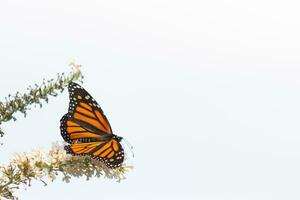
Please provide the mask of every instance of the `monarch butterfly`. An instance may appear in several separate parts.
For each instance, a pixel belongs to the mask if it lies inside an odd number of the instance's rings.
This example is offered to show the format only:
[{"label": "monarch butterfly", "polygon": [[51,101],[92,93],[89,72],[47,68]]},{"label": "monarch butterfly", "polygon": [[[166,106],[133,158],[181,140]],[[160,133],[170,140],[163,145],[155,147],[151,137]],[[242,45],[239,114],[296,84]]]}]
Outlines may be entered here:
[{"label": "monarch butterfly", "polygon": [[68,113],[63,116],[60,121],[60,128],[63,139],[69,144],[64,147],[67,153],[75,155],[87,155],[93,158],[101,161],[109,168],[113,169],[118,167],[124,162],[124,151],[120,143],[123,138],[113,134],[111,127],[107,119],[99,105],[87,91],[79,85],[73,82],[71,82],[68,87],[70,100]]}]

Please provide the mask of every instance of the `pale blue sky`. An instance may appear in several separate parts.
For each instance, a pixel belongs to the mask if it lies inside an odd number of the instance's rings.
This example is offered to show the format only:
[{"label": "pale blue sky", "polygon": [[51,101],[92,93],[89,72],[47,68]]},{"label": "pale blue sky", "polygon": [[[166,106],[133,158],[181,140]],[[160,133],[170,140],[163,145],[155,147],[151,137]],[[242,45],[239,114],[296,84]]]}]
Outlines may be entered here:
[{"label": "pale blue sky", "polygon": [[[279,1],[257,0],[249,2],[241,1],[169,1],[165,0],[145,1],[72,1],[60,0],[44,1],[30,0],[24,1],[6,0],[0,2],[0,61],[1,77],[0,81],[1,101],[9,93],[24,91],[28,85],[41,82],[43,78],[54,78],[58,72],[69,71],[68,63],[73,59],[82,64],[85,77],[83,85],[101,105],[109,119],[115,133],[126,138],[134,147],[135,158],[129,162],[136,168],[127,175],[128,179],[120,183],[102,179],[73,179],[69,185],[58,180],[46,187],[37,182],[27,190],[18,191],[21,200],[84,199],[152,199],[259,200],[300,199],[300,193],[300,91],[300,27],[299,1]],[[3,137],[4,146],[0,147],[2,164],[7,162],[15,152],[29,151],[35,148],[49,148],[54,141],[62,141],[59,129],[59,119],[67,111],[68,97],[66,92],[56,98],[51,98],[49,104],[42,109],[33,108],[26,119],[18,114],[18,121],[6,123],[2,127],[7,134]]]}]

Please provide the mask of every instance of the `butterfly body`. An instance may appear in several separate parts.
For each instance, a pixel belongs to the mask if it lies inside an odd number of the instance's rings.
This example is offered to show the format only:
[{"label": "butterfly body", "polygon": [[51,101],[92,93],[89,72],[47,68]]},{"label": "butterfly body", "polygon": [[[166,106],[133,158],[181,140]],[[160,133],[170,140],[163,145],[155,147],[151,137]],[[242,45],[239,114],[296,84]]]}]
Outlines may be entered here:
[{"label": "butterfly body", "polygon": [[124,151],[120,143],[123,138],[114,134],[113,133],[108,121],[98,103],[93,99],[91,95],[78,84],[71,82],[68,87],[70,100],[68,113],[63,116],[60,122],[61,135],[65,141],[70,144],[65,146],[65,150],[69,153],[75,155],[87,155],[95,159],[100,160],[109,168],[117,168],[124,162]]}]

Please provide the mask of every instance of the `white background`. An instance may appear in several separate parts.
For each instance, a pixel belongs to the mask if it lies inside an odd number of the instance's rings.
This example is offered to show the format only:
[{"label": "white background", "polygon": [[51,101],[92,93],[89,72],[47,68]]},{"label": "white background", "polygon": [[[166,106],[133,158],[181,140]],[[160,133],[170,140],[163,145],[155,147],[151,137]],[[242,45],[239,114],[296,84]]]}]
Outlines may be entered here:
[{"label": "white background", "polygon": [[[21,190],[17,192],[21,200],[86,199],[158,199],[251,200],[296,199],[300,198],[300,62],[300,14],[298,1],[272,1],[264,0],[242,1],[235,0],[229,1],[179,1],[173,0],[137,1],[75,1],[59,0],[45,1],[29,0],[25,1],[5,0],[0,2],[0,82],[1,100],[10,93],[25,92],[28,85],[42,82],[43,78],[54,78],[58,72],[69,71],[68,63],[73,59],[84,66],[82,70],[85,76],[84,86],[101,105],[109,119],[116,134],[125,137],[134,147],[135,158],[129,161],[135,168],[123,182],[95,178],[90,181],[74,178],[69,185],[58,180],[46,187],[36,182],[27,190]],[[1,141],[5,144],[0,147],[1,163],[6,164],[15,152],[26,152],[41,147],[48,149],[54,141],[62,141],[59,129],[59,119],[67,110],[68,96],[65,92],[40,109],[34,107],[25,119],[18,113],[18,121],[3,124],[2,129],[7,133]]]}]

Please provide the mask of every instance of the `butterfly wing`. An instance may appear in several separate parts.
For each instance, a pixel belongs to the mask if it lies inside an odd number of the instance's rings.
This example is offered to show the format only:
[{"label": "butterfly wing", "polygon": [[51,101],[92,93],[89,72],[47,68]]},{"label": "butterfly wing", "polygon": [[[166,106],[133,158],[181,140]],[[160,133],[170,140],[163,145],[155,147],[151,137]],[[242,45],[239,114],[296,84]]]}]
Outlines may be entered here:
[{"label": "butterfly wing", "polygon": [[81,142],[85,141],[85,142],[94,140],[97,138],[98,141],[101,137],[104,141],[105,140],[105,136],[101,134],[100,134],[96,131],[94,131],[90,129],[85,126],[80,124],[80,122],[76,121],[76,122],[70,118],[69,119],[68,114],[65,114],[62,118],[60,122],[61,122],[60,128],[61,130],[61,134],[63,138],[66,142],[71,144],[77,142]]},{"label": "butterfly wing", "polygon": [[113,169],[118,167],[123,163],[124,159],[124,151],[122,147],[118,141],[114,139],[112,139],[106,142],[100,142],[102,141],[95,142],[77,143],[70,145],[68,145],[64,148],[66,149],[68,153],[75,155],[88,155],[93,158],[101,161],[108,167]]},{"label": "butterfly wing", "polygon": [[120,166],[124,159],[124,152],[122,147],[116,139],[112,139],[112,129],[107,119],[99,105],[88,92],[79,85],[73,82],[69,84],[69,93],[70,101],[68,113],[63,116],[61,120],[61,125],[60,127],[62,136],[65,141],[70,144],[65,147],[68,153],[76,155],[88,155],[96,159],[102,160],[107,167],[114,168]]},{"label": "butterfly wing", "polygon": [[89,93],[83,88],[79,85],[75,83],[71,82],[68,87],[69,91],[70,102],[69,106],[68,117],[72,119],[80,124],[88,127],[96,132],[97,131],[101,134],[112,134],[112,130],[110,125],[107,119],[99,105]]}]

